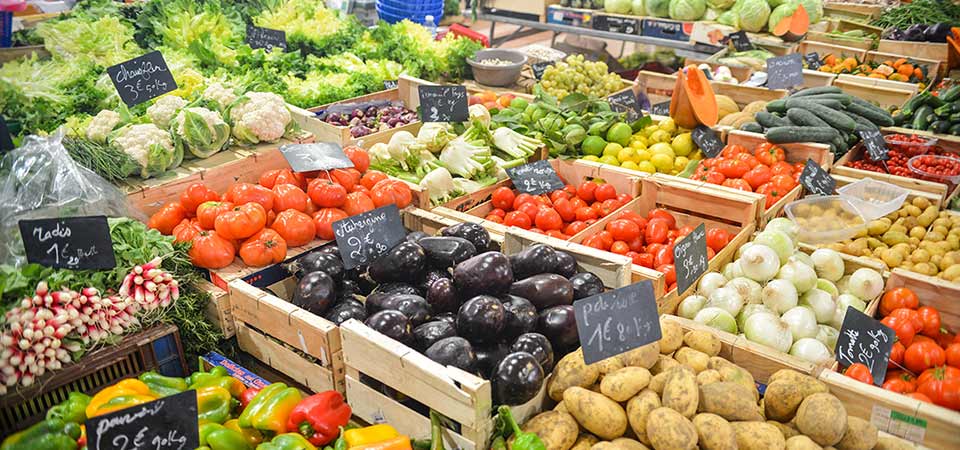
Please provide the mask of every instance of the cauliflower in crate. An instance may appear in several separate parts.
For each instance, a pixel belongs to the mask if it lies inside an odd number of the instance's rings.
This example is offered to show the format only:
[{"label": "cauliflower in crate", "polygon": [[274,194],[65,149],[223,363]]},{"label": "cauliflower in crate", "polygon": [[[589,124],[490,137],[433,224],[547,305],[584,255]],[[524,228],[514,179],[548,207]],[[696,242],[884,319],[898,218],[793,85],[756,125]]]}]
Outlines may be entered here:
[{"label": "cauliflower in crate", "polygon": [[203,99],[215,102],[219,105],[221,110],[224,110],[238,98],[234,90],[218,82],[214,82],[207,86],[202,95]]},{"label": "cauliflower in crate", "polygon": [[170,123],[176,116],[178,112],[188,104],[186,100],[180,97],[173,95],[165,95],[160,97],[151,105],[147,108],[146,113],[153,124],[160,128],[165,129],[169,127]]},{"label": "cauliflower in crate", "polygon": [[182,146],[192,155],[199,158],[206,158],[218,152],[225,147],[230,137],[230,127],[222,118],[218,112],[200,107],[191,107],[182,110],[175,119],[175,124],[172,128],[174,139],[182,142]]},{"label": "cauliflower in crate", "polygon": [[120,114],[112,110],[102,110],[97,115],[92,118],[86,126],[85,135],[90,140],[102,144],[106,142],[108,136],[121,121]]},{"label": "cauliflower in crate", "polygon": [[140,176],[145,179],[162,174],[166,171],[178,167],[183,160],[183,149],[179,142],[175,142],[170,133],[157,127],[153,124],[130,124],[112,132],[109,138],[109,143],[131,156],[140,166]]},{"label": "cauliflower in crate", "polygon": [[256,144],[263,142],[275,142],[297,126],[283,98],[276,94],[264,92],[248,92],[234,102],[227,110],[227,120],[232,126],[233,136],[245,143]]}]

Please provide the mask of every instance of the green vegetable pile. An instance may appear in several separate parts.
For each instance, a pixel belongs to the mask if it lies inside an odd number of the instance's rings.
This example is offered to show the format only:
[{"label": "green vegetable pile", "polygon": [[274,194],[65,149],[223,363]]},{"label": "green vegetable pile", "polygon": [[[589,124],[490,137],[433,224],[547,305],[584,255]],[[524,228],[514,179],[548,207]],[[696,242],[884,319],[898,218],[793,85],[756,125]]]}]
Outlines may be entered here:
[{"label": "green vegetable pile", "polygon": [[895,125],[905,128],[930,131],[943,134],[960,135],[960,85],[955,85],[940,91],[937,95],[933,95],[928,89],[917,94],[906,102],[900,109],[894,112],[893,117]]},{"label": "green vegetable pile", "polygon": [[948,1],[926,0],[915,0],[909,3],[902,3],[897,7],[887,9],[876,19],[869,24],[884,28],[891,27],[905,29],[914,24],[953,23],[960,23],[960,6]]}]

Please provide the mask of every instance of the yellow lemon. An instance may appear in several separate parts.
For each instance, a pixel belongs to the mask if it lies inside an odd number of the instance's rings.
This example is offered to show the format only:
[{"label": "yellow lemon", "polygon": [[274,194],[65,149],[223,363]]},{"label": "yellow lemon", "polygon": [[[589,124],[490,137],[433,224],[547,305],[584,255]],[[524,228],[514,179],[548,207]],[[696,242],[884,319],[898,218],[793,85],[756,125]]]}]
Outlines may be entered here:
[{"label": "yellow lemon", "polygon": [[611,156],[615,157],[623,148],[620,144],[610,142],[606,145],[602,153],[602,156]]},{"label": "yellow lemon", "polygon": [[688,157],[692,160],[699,160],[703,159],[703,154],[699,149],[695,151]]},{"label": "yellow lemon", "polygon": [[621,162],[632,161],[636,156],[636,150],[631,147],[625,147],[620,150],[617,155],[617,159]]},{"label": "yellow lemon", "polygon": [[629,147],[633,148],[637,150],[641,149],[645,149],[647,148],[647,144],[645,142],[635,139],[630,142]]},{"label": "yellow lemon", "polygon": [[677,156],[674,161],[674,170],[678,172],[683,171],[686,167],[690,160],[684,156]]},{"label": "yellow lemon", "polygon": [[675,121],[671,118],[667,118],[658,123],[658,128],[671,134],[677,131],[677,127]]},{"label": "yellow lemon", "polygon": [[662,154],[654,154],[650,161],[656,168],[659,172],[667,172],[673,169],[674,165],[674,159],[666,155]]},{"label": "yellow lemon", "polygon": [[636,156],[638,164],[641,161],[649,161],[652,156],[651,152],[649,150],[643,149],[645,150],[640,150],[636,151]]},{"label": "yellow lemon", "polygon": [[638,142],[642,144],[645,148],[646,147],[650,145],[649,139],[645,136],[640,133],[636,134],[638,135],[634,135],[633,140]]},{"label": "yellow lemon", "polygon": [[667,131],[663,130],[657,130],[651,134],[649,138],[650,142],[656,143],[665,142],[669,142],[671,138],[671,133]]},{"label": "yellow lemon", "polygon": [[695,147],[693,142],[691,133],[682,133],[673,138],[671,145],[676,155],[681,156],[688,156],[693,151]]},{"label": "yellow lemon", "polygon": [[594,162],[599,162],[600,160],[597,156],[593,155],[588,155],[581,158],[582,160]]},{"label": "yellow lemon", "polygon": [[657,143],[649,147],[648,151],[653,155],[664,155],[668,156],[672,160],[676,156],[670,144],[663,142]]},{"label": "yellow lemon", "polygon": [[659,129],[656,125],[650,125],[644,128],[643,128],[642,132],[644,136],[648,137],[653,133],[660,130]]},{"label": "yellow lemon", "polygon": [[619,166],[620,163],[615,156],[611,155],[605,155],[599,158],[599,162],[606,164],[615,165]]},{"label": "yellow lemon", "polygon": [[638,164],[632,161],[626,161],[621,164],[621,167],[626,169],[635,170],[639,170],[639,168]]},{"label": "yellow lemon", "polygon": [[649,161],[643,161],[637,164],[637,170],[642,172],[651,173],[651,174],[656,172],[656,167]]}]

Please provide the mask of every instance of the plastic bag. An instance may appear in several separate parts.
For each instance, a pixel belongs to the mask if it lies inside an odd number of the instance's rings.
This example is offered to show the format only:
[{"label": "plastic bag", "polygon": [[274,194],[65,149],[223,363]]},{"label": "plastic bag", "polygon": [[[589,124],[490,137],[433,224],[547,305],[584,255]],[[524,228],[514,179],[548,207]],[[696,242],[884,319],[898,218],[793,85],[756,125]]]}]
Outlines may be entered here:
[{"label": "plastic bag", "polygon": [[125,194],[104,179],[73,161],[61,143],[62,132],[44,137],[31,135],[25,138],[22,146],[6,154],[0,161],[0,264],[22,265],[27,262],[17,223],[22,219],[104,215],[111,217],[142,217],[128,206]]}]

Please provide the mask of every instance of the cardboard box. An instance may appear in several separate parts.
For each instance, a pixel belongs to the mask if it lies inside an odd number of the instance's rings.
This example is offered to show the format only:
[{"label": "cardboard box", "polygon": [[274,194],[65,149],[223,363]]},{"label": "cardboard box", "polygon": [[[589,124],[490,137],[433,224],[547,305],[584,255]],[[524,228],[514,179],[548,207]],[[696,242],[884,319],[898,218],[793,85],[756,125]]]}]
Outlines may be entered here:
[{"label": "cardboard box", "polygon": [[594,14],[593,10],[569,8],[556,6],[548,6],[547,13],[546,22],[556,24],[589,28]]},{"label": "cardboard box", "polygon": [[687,22],[656,18],[644,18],[641,26],[642,28],[641,35],[651,37],[671,40],[685,42],[691,41],[691,35],[695,22]]},{"label": "cardboard box", "polygon": [[616,15],[599,13],[594,16],[592,22],[592,28],[596,30],[633,35],[639,35],[641,27],[641,19],[638,17],[631,17],[620,15]]}]

